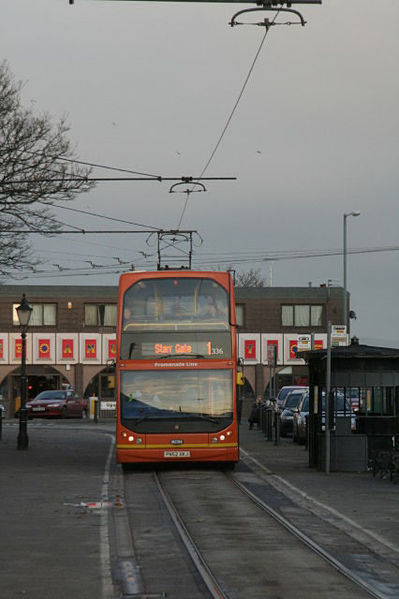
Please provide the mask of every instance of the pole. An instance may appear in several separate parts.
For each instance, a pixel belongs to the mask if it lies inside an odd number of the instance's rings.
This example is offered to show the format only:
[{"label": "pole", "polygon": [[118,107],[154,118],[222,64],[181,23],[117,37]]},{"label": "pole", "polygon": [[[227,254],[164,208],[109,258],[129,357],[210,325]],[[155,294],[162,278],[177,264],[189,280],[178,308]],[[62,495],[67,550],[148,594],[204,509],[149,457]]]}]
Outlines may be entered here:
[{"label": "pole", "polygon": [[327,353],[326,376],[326,390],[325,413],[325,470],[326,474],[330,474],[330,417],[329,419],[330,411],[330,401],[331,379],[331,323],[329,320],[328,324],[327,343]]},{"label": "pole", "polygon": [[26,333],[24,330],[21,334],[22,341],[21,354],[21,403],[19,413],[19,432],[17,440],[17,448],[20,450],[24,450],[28,449],[29,441],[27,430],[27,420],[26,397]]},{"label": "pole", "polygon": [[347,327],[347,220],[348,214],[345,213],[343,216],[343,286],[344,290],[343,303],[343,324]]}]

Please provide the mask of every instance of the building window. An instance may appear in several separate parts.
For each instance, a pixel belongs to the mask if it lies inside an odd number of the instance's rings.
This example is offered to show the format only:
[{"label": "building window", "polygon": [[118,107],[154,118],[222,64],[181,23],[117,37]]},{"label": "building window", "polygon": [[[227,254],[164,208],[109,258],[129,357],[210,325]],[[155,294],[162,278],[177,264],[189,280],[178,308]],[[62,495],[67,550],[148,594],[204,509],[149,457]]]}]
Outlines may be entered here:
[{"label": "building window", "polygon": [[282,306],[282,326],[294,326],[294,306],[292,305],[286,305]]},{"label": "building window", "polygon": [[238,326],[244,326],[244,305],[240,304],[236,304],[235,306],[236,318],[236,322]]},{"label": "building window", "polygon": [[[56,304],[41,304],[31,303],[32,311],[29,326],[56,326]],[[16,309],[20,304],[13,304],[13,325],[19,326],[19,321]]]},{"label": "building window", "polygon": [[322,319],[323,307],[320,305],[312,305],[310,306],[311,314],[311,326],[316,326],[321,327],[322,325]]},{"label": "building window", "polygon": [[321,327],[322,325],[323,305],[305,305],[299,304],[297,305],[282,305],[281,312],[282,326],[286,327],[290,326],[291,327]]},{"label": "building window", "polygon": [[117,304],[85,304],[85,325],[90,326],[116,326],[117,322]]}]

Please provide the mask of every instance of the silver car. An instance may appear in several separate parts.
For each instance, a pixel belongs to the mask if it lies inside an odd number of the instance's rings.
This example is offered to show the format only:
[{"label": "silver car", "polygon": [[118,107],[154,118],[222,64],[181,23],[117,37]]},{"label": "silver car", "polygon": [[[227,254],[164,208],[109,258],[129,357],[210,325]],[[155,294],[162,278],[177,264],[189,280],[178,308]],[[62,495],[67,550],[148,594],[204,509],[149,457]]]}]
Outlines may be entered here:
[{"label": "silver car", "polygon": [[307,428],[307,418],[309,414],[309,392],[306,392],[302,397],[297,407],[294,411],[293,418],[293,441],[303,445],[306,442]]},{"label": "silver car", "polygon": [[300,387],[292,390],[286,397],[281,407],[280,420],[280,435],[283,437],[289,433],[293,433],[293,422],[295,410],[297,409],[300,402],[305,393],[308,393],[308,387]]}]

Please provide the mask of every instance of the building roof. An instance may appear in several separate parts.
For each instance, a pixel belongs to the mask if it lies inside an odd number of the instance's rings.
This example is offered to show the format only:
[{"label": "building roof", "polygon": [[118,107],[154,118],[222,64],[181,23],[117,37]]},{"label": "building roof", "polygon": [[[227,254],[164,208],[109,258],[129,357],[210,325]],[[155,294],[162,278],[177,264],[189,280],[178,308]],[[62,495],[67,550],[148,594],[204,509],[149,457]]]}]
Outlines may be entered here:
[{"label": "building roof", "polygon": [[289,300],[289,299],[298,301],[298,299],[326,299],[327,297],[334,298],[343,298],[343,287],[318,287],[308,286],[306,287],[235,287],[235,296],[237,300],[252,299],[280,299]]},{"label": "building roof", "polygon": [[20,300],[22,293],[26,294],[28,300],[34,300],[35,297],[46,297],[55,299],[59,297],[68,298],[68,296],[73,297],[101,298],[116,301],[118,296],[118,287],[114,286],[80,285],[82,286],[68,285],[31,285],[21,284],[19,285],[0,285],[0,296],[7,297],[14,297],[16,302]]}]

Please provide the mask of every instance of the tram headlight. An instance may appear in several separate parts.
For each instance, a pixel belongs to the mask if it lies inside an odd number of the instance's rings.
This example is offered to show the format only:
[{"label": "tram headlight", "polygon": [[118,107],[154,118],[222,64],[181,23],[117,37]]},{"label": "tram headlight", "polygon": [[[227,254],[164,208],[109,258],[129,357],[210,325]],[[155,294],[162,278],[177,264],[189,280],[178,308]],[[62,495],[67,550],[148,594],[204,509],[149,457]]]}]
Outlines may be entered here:
[{"label": "tram headlight", "polygon": [[130,435],[128,438],[129,443],[130,442],[133,442],[134,440],[134,436]]},{"label": "tram headlight", "polygon": [[221,436],[220,434],[220,440],[223,441],[224,441],[226,437],[225,436],[223,433]]},{"label": "tram headlight", "polygon": [[142,438],[137,438],[136,443],[137,444],[142,444],[143,441]]},{"label": "tram headlight", "polygon": [[217,437],[213,437],[211,441],[213,443],[217,443],[218,442],[218,438]]}]

